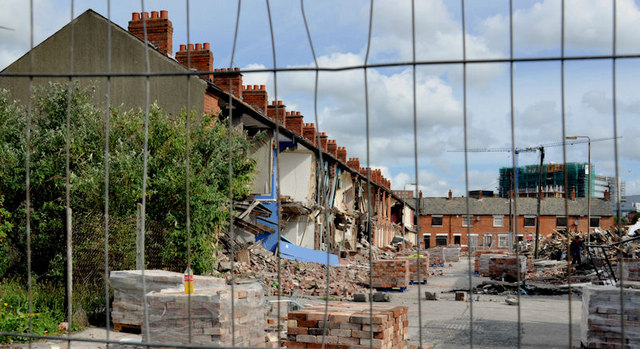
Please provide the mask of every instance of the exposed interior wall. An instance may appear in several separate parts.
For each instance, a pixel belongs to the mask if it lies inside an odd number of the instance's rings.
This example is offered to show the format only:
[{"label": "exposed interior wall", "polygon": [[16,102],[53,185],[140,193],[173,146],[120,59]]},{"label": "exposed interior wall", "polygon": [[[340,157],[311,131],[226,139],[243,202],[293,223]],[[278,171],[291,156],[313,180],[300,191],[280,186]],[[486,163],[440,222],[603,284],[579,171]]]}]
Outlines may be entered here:
[{"label": "exposed interior wall", "polygon": [[259,140],[252,141],[252,145],[247,154],[256,161],[255,176],[251,186],[251,192],[254,194],[263,195],[267,195],[271,194],[272,171],[271,171],[273,163],[272,150],[272,134],[271,130],[263,130],[266,134]]},{"label": "exposed interior wall", "polygon": [[302,216],[298,216],[296,220],[291,220],[287,223],[287,227],[283,230],[282,235],[287,239],[297,245],[308,248],[314,248],[314,225],[313,221],[309,221],[309,216],[305,215],[300,215]]},{"label": "exposed interior wall", "polygon": [[296,150],[298,151],[285,151],[280,153],[280,168],[281,172],[280,181],[280,192],[281,196],[288,196],[297,202],[307,203],[311,199],[310,192],[311,183],[314,181],[313,159],[313,153],[306,151]]},{"label": "exposed interior wall", "polygon": [[350,173],[345,171],[340,176],[340,184],[336,192],[334,200],[334,207],[341,211],[346,212],[354,210],[355,190],[353,183]]}]

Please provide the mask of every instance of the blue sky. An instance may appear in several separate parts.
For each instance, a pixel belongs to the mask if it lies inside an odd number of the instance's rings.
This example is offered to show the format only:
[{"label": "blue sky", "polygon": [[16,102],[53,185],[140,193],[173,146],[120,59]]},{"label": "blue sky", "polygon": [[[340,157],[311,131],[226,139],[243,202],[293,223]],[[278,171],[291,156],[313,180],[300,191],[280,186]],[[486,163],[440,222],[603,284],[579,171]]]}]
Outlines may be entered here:
[{"label": "blue sky", "polygon": [[[458,65],[421,66],[417,68],[419,176],[420,187],[427,196],[444,196],[450,188],[457,196],[464,193],[464,154],[446,151],[463,147],[462,124],[462,66]],[[368,70],[371,132],[369,164],[382,169],[396,190],[415,181],[411,66]],[[531,146],[560,141],[562,137],[560,62],[518,63],[514,65],[514,106],[516,147]],[[364,62],[367,40],[369,1],[305,1],[305,8],[320,66],[358,65]],[[613,136],[612,105],[612,63],[608,60],[568,61],[565,65],[565,108],[567,134],[597,138]],[[467,64],[467,99],[469,147],[511,147],[509,64]],[[356,156],[366,163],[364,76],[362,69],[344,72],[320,74],[318,110],[319,128],[347,149],[349,157]],[[627,194],[640,194],[640,139],[636,136],[640,103],[638,95],[640,76],[637,59],[618,60],[617,93],[619,144],[620,174],[627,186]],[[416,55],[419,60],[460,59],[462,55],[460,2],[455,1],[416,1]],[[519,57],[546,57],[560,55],[560,0],[527,0],[514,2],[514,56]],[[611,54],[612,8],[610,0],[566,0],[566,55]],[[509,57],[509,1],[466,1],[466,37],[468,58]],[[410,1],[375,0],[370,63],[405,61],[412,59]],[[236,16],[237,1],[190,1],[190,42],[211,42],[216,67],[229,67]],[[243,1],[234,65],[244,69],[274,66],[265,1]],[[278,67],[314,65],[302,19],[299,1],[280,0],[270,2],[274,25]],[[0,31],[0,69],[25,53],[29,46],[28,3],[21,0],[5,0],[5,10],[0,15],[0,25],[14,29]],[[307,122],[315,122],[313,103],[313,73],[278,73],[278,97],[291,109],[301,111]],[[496,189],[499,168],[511,165],[511,153],[469,153],[470,189]],[[618,53],[640,54],[640,7],[637,0],[618,0]],[[70,21],[70,6],[65,1],[35,0],[35,40],[37,44]],[[186,4],[180,1],[145,1],[145,10],[167,10],[174,26],[174,50],[186,40]],[[614,175],[613,142],[592,143],[592,161],[598,174]],[[140,2],[112,0],[112,21],[126,28],[132,12],[140,10]],[[263,73],[243,75],[247,84],[267,84],[270,98],[274,99],[273,75]],[[74,17],[90,8],[106,16],[106,1],[75,1]],[[567,162],[587,162],[587,145],[567,146]],[[561,147],[547,149],[546,161],[562,162]],[[519,164],[524,165],[538,163],[537,153],[520,155]]]}]

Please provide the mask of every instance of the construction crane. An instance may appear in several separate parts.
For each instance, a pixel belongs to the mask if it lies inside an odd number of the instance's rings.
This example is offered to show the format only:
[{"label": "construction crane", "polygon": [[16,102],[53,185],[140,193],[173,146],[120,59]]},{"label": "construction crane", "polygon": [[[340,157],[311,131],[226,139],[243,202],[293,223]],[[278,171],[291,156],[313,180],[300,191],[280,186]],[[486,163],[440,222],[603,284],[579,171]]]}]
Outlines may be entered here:
[{"label": "construction crane", "polygon": [[[538,247],[540,231],[540,208],[541,204],[542,172],[543,165],[544,163],[545,147],[552,147],[588,143],[617,139],[623,137],[619,136],[620,137],[599,138],[589,139],[591,138],[581,139],[577,139],[575,136],[570,139],[528,147],[510,148],[505,147],[501,148],[472,148],[466,149],[466,152],[514,152],[515,156],[515,169],[513,175],[514,179],[513,181],[514,187],[513,192],[517,193],[518,187],[517,179],[518,157],[520,153],[534,152],[539,151],[540,153],[539,175],[538,182],[537,205],[537,218],[534,258],[538,259]],[[456,150],[447,150],[450,152],[465,152],[465,149],[458,149]],[[589,179],[591,176],[591,163],[588,164],[589,172]],[[513,230],[511,226],[509,230]]]}]

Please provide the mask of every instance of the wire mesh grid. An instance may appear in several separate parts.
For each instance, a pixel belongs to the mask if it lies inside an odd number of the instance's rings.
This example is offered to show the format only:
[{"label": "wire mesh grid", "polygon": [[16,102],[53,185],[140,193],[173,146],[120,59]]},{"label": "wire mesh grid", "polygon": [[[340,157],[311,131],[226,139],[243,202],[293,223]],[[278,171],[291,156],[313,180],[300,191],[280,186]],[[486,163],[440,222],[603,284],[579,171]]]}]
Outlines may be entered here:
[{"label": "wire mesh grid", "polygon": [[[313,57],[313,64],[305,67],[281,67],[277,61],[276,42],[270,2],[266,0],[266,15],[268,19],[272,58],[271,67],[267,68],[233,70],[238,32],[242,11],[242,2],[238,1],[235,23],[235,29],[232,52],[228,70],[205,71],[192,69],[192,45],[187,46],[187,70],[173,71],[153,71],[150,57],[153,48],[144,44],[144,72],[130,72],[113,69],[111,61],[111,46],[113,38],[111,23],[111,3],[107,0],[107,24],[106,37],[98,40],[106,40],[107,46],[106,69],[93,72],[75,72],[73,32],[74,28],[74,1],[70,2],[71,14],[69,19],[71,24],[68,46],[69,51],[68,72],[57,71],[33,73],[34,65],[32,53],[27,55],[30,61],[28,70],[19,72],[13,71],[3,71],[2,78],[13,78],[28,79],[29,97],[33,94],[34,79],[59,78],[67,79],[66,106],[64,124],[60,126],[64,131],[64,152],[59,154],[65,161],[64,184],[58,187],[65,192],[64,203],[58,203],[65,211],[64,219],[60,221],[62,225],[57,229],[65,229],[65,245],[58,244],[59,248],[63,249],[67,256],[58,258],[65,263],[66,288],[75,290],[82,285],[95,285],[94,289],[104,294],[103,312],[106,335],[104,339],[71,337],[75,317],[73,311],[74,305],[73,292],[67,292],[65,302],[67,329],[67,336],[49,337],[35,333],[32,327],[33,302],[32,257],[34,248],[41,248],[33,245],[32,235],[33,205],[38,203],[31,202],[33,183],[30,174],[32,170],[25,171],[25,208],[25,251],[19,251],[26,254],[27,268],[26,274],[28,294],[28,327],[22,332],[16,331],[0,332],[1,336],[28,338],[30,348],[33,340],[52,339],[66,340],[68,348],[77,343],[112,344],[123,344],[122,342],[110,339],[110,304],[112,296],[108,281],[110,271],[130,268],[137,262],[131,258],[135,255],[135,246],[130,243],[121,243],[122,235],[130,236],[135,234],[135,229],[146,233],[146,243],[141,254],[142,294],[139,296],[146,300],[147,292],[145,269],[167,268],[168,260],[171,264],[169,268],[175,271],[182,271],[186,266],[194,264],[196,258],[192,252],[192,224],[193,216],[191,195],[193,191],[192,186],[197,186],[192,180],[191,159],[194,155],[190,141],[196,131],[192,129],[192,112],[187,112],[183,130],[185,134],[184,155],[182,164],[184,172],[184,183],[178,183],[173,189],[185,191],[183,222],[176,223],[184,226],[187,241],[183,241],[186,251],[185,259],[177,257],[167,258],[163,255],[163,247],[170,243],[170,237],[165,226],[168,222],[148,219],[147,206],[148,191],[157,190],[148,186],[149,161],[156,161],[150,149],[152,140],[149,135],[155,121],[150,92],[154,80],[163,77],[184,77],[188,82],[185,86],[186,97],[183,103],[187,111],[192,111],[191,94],[191,80],[207,74],[215,74],[222,77],[228,77],[227,89],[222,89],[228,98],[228,103],[221,102],[229,131],[234,128],[234,113],[242,113],[240,104],[234,97],[233,74],[242,73],[246,74],[267,73],[272,77],[275,101],[278,101],[278,77],[285,74],[310,72],[314,74],[313,105],[313,115],[319,132],[321,122],[318,110],[321,106],[318,97],[320,73],[345,71],[362,73],[364,97],[364,111],[361,116],[364,120],[365,150],[366,165],[363,175],[366,180],[363,195],[366,199],[366,216],[363,220],[368,243],[373,244],[374,239],[374,213],[379,215],[379,208],[371,206],[376,202],[373,196],[377,193],[373,188],[373,182],[371,144],[371,127],[376,127],[371,123],[370,86],[369,78],[372,71],[396,67],[409,68],[411,73],[411,117],[413,125],[413,133],[406,135],[412,138],[412,148],[408,150],[413,160],[412,168],[414,172],[415,186],[413,197],[419,198],[420,178],[420,143],[427,135],[419,134],[419,123],[424,121],[418,117],[418,70],[425,67],[456,66],[461,67],[461,95],[463,135],[461,140],[464,150],[464,193],[470,193],[470,176],[474,174],[469,167],[469,142],[471,129],[469,125],[468,76],[470,67],[485,64],[507,64],[509,72],[508,90],[510,115],[510,124],[507,132],[510,136],[511,167],[515,170],[518,166],[518,162],[515,101],[516,89],[514,78],[516,65],[521,64],[547,62],[559,64],[560,96],[560,116],[562,140],[572,133],[567,127],[565,102],[566,98],[565,73],[566,65],[576,61],[605,61],[611,64],[610,82],[612,99],[609,122],[613,124],[612,131],[616,178],[620,178],[618,143],[618,125],[616,104],[616,87],[617,65],[619,60],[640,58],[639,54],[617,54],[616,0],[612,1],[612,43],[610,53],[600,55],[586,54],[565,56],[565,1],[561,2],[560,55],[554,55],[537,57],[521,56],[517,58],[514,54],[514,34],[513,26],[514,12],[511,0],[509,3],[508,24],[509,34],[508,57],[500,58],[469,58],[467,38],[465,0],[460,1],[460,13],[461,37],[460,58],[439,60],[419,60],[416,55],[417,49],[415,7],[415,2],[411,1],[411,60],[377,63],[370,63],[370,51],[374,21],[374,1],[370,2],[367,19],[368,27],[367,41],[363,63],[345,66],[324,66],[319,62],[313,40],[314,34],[310,30],[304,0],[300,2],[300,16],[303,18],[308,45]],[[106,90],[103,114],[104,139],[103,144],[104,160],[102,174],[105,183],[101,189],[103,196],[103,214],[97,217],[94,212],[89,212],[84,215],[74,215],[72,204],[72,187],[75,180],[70,167],[73,166],[72,149],[74,145],[72,140],[74,116],[72,97],[73,78],[106,78]],[[140,205],[139,213],[130,212],[125,219],[114,222],[109,219],[113,211],[118,210],[110,200],[113,166],[110,162],[114,149],[109,137],[116,131],[111,129],[112,106],[111,101],[111,91],[112,80],[123,77],[132,77],[144,79],[143,122],[138,124],[143,130],[139,144],[143,147],[137,154],[141,159],[140,168],[136,173],[142,177],[134,180],[140,181],[140,191],[138,198]],[[234,142],[230,135],[226,140],[226,163],[229,183],[225,200],[228,205],[226,217],[226,234],[232,242],[236,236],[234,225],[234,211],[238,209],[232,204],[236,195],[233,190],[234,172]],[[171,347],[201,347],[190,342],[196,334],[191,334],[192,298],[190,294],[188,298],[187,324],[189,342],[184,344],[154,342],[149,336],[149,326],[151,319],[148,313],[148,301],[142,301],[143,320],[141,325],[144,336],[138,346]],[[32,143],[32,135],[34,131],[33,118],[35,107],[29,98],[26,115],[26,124],[22,125],[25,131],[24,165],[26,169],[32,169],[38,152]],[[230,346],[237,346],[236,327],[243,325],[234,321],[237,310],[235,293],[242,291],[236,291],[235,263],[236,246],[231,242],[228,249],[231,261],[230,284],[231,291],[230,306],[231,319]],[[417,328],[416,338],[410,338],[411,342],[420,347],[427,347],[430,342],[429,335],[422,330],[426,325],[423,315],[424,304],[421,296],[422,290],[419,282],[417,288],[417,296],[414,303],[417,307],[417,315],[410,325]],[[569,320],[566,324],[566,346],[573,346],[576,342],[573,318],[572,299],[573,295],[572,286],[571,267],[567,267],[568,301],[567,311]],[[467,322],[464,327],[468,333],[466,346],[473,347],[478,341],[475,336],[478,332],[475,323],[477,317],[474,302],[468,302],[468,317],[462,319]],[[326,277],[324,311],[322,319],[326,324],[329,320],[330,288],[332,280],[330,255],[327,248],[326,259]],[[282,151],[279,145],[287,140],[287,135],[282,135],[282,119],[278,117],[280,105],[275,102],[275,116],[273,120],[273,139],[278,153]],[[323,208],[319,238],[328,244],[331,240],[331,211]],[[273,199],[281,208],[283,200],[280,190],[283,183],[281,171],[283,167],[278,156],[274,156],[276,191]],[[517,325],[515,341],[509,344],[519,347],[523,346],[522,314],[520,292],[516,292],[517,302]],[[275,286],[277,301],[281,301],[283,277],[281,273],[283,259],[277,249],[277,273]],[[330,169],[325,166],[325,158],[329,154],[318,150],[316,159],[319,178],[323,178]],[[473,294],[473,278],[472,255],[470,250],[467,267],[467,283],[466,288],[469,294]],[[323,347],[336,344],[328,341],[330,337],[330,327],[324,326],[318,336],[320,341],[315,344]],[[145,3],[141,0],[140,9],[142,14],[143,38],[144,42],[148,42],[148,32]],[[421,235],[421,224],[418,224],[415,245],[415,258],[419,261],[422,250],[420,239]],[[89,231],[73,231],[75,221],[92,221]],[[190,42],[190,2],[185,1],[187,43]],[[369,285],[373,285],[373,248],[368,248],[369,274]],[[34,49],[33,26],[33,3],[31,3],[30,32],[30,49]],[[465,195],[464,211],[467,217],[473,215],[469,195]],[[620,308],[622,314],[625,310],[623,279],[620,277]],[[626,338],[624,317],[620,317],[619,328],[620,338],[624,344]],[[564,217],[570,217],[569,209],[570,199],[567,192],[564,196]],[[374,302],[369,301],[368,323],[372,325],[374,318]],[[318,195],[318,205],[329,207],[329,197]],[[562,142],[562,163],[567,164],[567,144]],[[623,265],[622,250],[619,249],[618,261],[619,275],[622,275]],[[514,195],[513,217],[518,217],[518,195]],[[472,241],[472,232],[471,225],[467,223],[465,235],[468,242]],[[374,348],[374,331],[368,331],[368,346]],[[616,217],[621,217],[619,190],[615,199],[618,204]],[[288,338],[282,338],[279,330],[276,345],[280,346]],[[417,263],[418,280],[426,270],[421,270],[421,263]],[[518,224],[514,224],[512,242],[518,235]],[[321,149],[321,133],[317,132],[315,141]],[[276,317],[278,322],[282,319],[281,309],[278,305]],[[415,205],[419,216],[422,205],[420,198]],[[277,223],[282,221],[282,210],[277,209]],[[318,180],[318,191],[321,192],[326,183]],[[514,244],[516,256],[520,256],[519,244]],[[517,270],[521,269],[521,258],[516,258]],[[516,272],[518,285],[522,283],[521,274]],[[281,241],[281,229],[277,229],[277,241]],[[569,189],[565,170],[564,187]],[[369,287],[369,298],[373,298],[373,288]],[[622,231],[618,220],[617,232]],[[517,181],[514,187],[517,193],[518,186]],[[565,252],[570,256],[570,251]]]}]

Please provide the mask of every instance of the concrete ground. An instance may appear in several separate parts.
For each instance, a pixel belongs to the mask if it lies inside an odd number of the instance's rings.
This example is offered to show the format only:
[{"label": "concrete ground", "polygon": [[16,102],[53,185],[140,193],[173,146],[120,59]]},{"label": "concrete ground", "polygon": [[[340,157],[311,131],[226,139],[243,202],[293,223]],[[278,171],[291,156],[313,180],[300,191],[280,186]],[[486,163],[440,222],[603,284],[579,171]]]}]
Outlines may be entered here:
[{"label": "concrete ground", "polygon": [[[455,301],[455,294],[449,291],[456,289],[469,289],[468,259],[463,259],[442,269],[444,275],[430,276],[427,285],[410,285],[404,293],[391,293],[391,303],[409,307],[409,332],[411,345],[420,345],[420,332],[423,348],[469,348],[471,335],[474,348],[514,348],[520,346],[526,348],[569,348],[569,307],[568,296],[521,296],[521,307],[505,304],[506,295],[473,295],[475,300],[471,302]],[[572,347],[580,347],[581,298],[574,295],[571,302]],[[67,341],[43,341],[31,343],[33,349],[61,349],[67,347]],[[100,339],[106,338],[106,331],[102,328],[91,328],[76,334],[72,337]],[[142,336],[128,333],[110,332],[110,340],[129,342],[140,342]],[[106,348],[105,344],[73,341],[70,347],[79,349],[98,348]],[[441,298],[437,301],[424,301],[424,291],[437,292]],[[474,286],[487,279],[482,277],[472,276],[471,281]],[[125,349],[136,347],[122,344],[109,346],[110,348]],[[12,345],[11,348],[27,348],[28,344]],[[520,323],[520,337],[518,339],[518,323]],[[518,322],[518,308],[520,312],[520,321]]]},{"label": "concrete ground", "polygon": [[[520,322],[521,335],[518,339],[518,306],[505,304],[506,295],[472,295],[478,301],[468,302],[455,301],[455,294],[449,291],[456,289],[469,289],[468,259],[465,258],[444,268],[444,275],[428,277],[428,285],[420,285],[421,299],[418,303],[418,285],[412,285],[403,293],[392,293],[392,303],[408,306],[410,319],[409,323],[410,345],[420,345],[420,331],[422,335],[422,346],[434,348],[469,348],[471,335],[474,348],[511,348],[518,347],[518,340],[522,348],[569,348],[569,307],[568,296],[520,296]],[[571,302],[572,347],[580,347],[581,297],[574,295]],[[424,301],[424,291],[437,292],[441,296],[438,301]],[[474,287],[488,278],[472,276],[471,280]],[[419,313],[423,316],[419,319]]]}]

